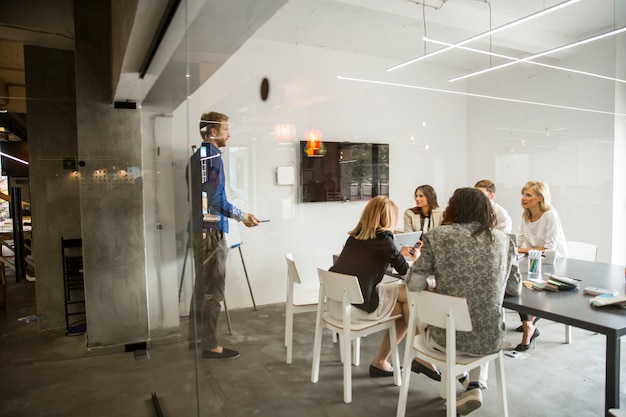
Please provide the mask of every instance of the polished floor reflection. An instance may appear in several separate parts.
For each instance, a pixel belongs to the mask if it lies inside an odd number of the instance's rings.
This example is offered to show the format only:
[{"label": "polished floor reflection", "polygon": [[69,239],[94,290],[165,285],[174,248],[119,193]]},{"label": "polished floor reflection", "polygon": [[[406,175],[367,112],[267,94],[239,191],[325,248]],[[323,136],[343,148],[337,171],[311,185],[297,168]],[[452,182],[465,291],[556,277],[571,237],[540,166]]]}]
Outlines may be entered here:
[{"label": "polished floor reflection", "polygon": [[[222,361],[197,359],[182,336],[153,342],[146,355],[115,348],[86,351],[84,336],[66,337],[63,330],[39,332],[36,322],[24,323],[17,319],[36,314],[33,282],[18,283],[8,276],[6,309],[0,311],[0,383],[0,416],[12,417],[91,416],[156,416],[152,393],[156,393],[163,417],[198,416],[230,417],[241,416],[292,416],[303,417],[342,416],[395,416],[398,390],[389,378],[371,379],[368,375],[368,364],[380,341],[380,336],[371,336],[362,341],[362,364],[353,369],[353,403],[344,405],[342,391],[342,372],[337,346],[332,344],[330,333],[325,333],[319,383],[310,383],[310,373],[315,313],[304,313],[296,316],[294,328],[294,359],[292,365],[285,365],[284,330],[284,305],[274,305],[231,312],[233,334],[229,336],[224,316],[220,329],[222,343],[241,350],[241,358]],[[543,319],[539,324],[541,335],[537,340],[537,348],[517,359],[507,358],[505,365],[510,416],[598,416],[603,414],[604,392],[604,337],[574,328],[572,345],[564,345],[564,326]],[[411,380],[406,416],[445,416],[445,404],[438,396],[438,384],[421,375],[414,375]],[[497,391],[493,389],[484,391],[484,405],[471,415],[482,416],[497,416]],[[521,336],[513,330],[519,323],[516,312],[507,313],[508,341],[517,344]],[[626,402],[626,370],[622,363],[622,403]]]}]

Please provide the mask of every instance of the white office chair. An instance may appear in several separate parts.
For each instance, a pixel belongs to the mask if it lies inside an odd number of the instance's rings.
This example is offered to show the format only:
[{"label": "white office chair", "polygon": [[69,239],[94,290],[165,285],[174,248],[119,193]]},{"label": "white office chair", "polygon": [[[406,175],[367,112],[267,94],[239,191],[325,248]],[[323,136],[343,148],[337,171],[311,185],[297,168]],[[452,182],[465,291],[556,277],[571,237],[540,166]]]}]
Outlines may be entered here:
[{"label": "white office chair", "polygon": [[[486,362],[494,361],[496,365],[496,373],[500,403],[499,416],[508,417],[508,411],[504,370],[503,363],[503,351],[483,356],[473,356],[456,353],[456,331],[472,332],[472,325],[466,299],[439,294],[430,291],[408,292],[408,296],[411,312],[404,356],[404,369],[409,371],[414,356],[434,364],[442,371],[441,394],[442,398],[447,398],[447,417],[456,417],[456,376],[475,368]],[[427,348],[424,344],[422,335],[415,335],[418,318],[429,325],[446,329],[446,352],[437,352]],[[399,396],[397,411],[397,417],[403,417],[405,413],[411,372],[405,370]]]},{"label": "white office chair", "polygon": [[567,241],[566,244],[568,254],[568,258],[583,260],[594,262],[597,260],[597,256],[598,246],[590,243],[574,241]]},{"label": "white office chair", "polygon": [[295,263],[292,254],[290,253],[285,255],[287,266],[287,295],[285,315],[285,345],[287,350],[286,355],[286,363],[291,365],[293,350],[293,315],[297,313],[316,311],[319,295],[319,288],[306,289],[302,290],[298,284],[302,283]]},{"label": "white office chair", "polygon": [[[351,341],[376,332],[389,330],[392,353],[392,362],[394,369],[394,385],[400,385],[400,363],[396,337],[395,320],[402,317],[399,315],[395,315],[383,320],[363,323],[354,323],[350,320],[352,304],[360,304],[364,301],[357,277],[323,270],[318,268],[318,273],[320,284],[312,365],[311,381],[315,384],[318,380],[321,356],[322,331],[326,328],[339,335],[343,361],[344,402],[349,404],[352,400],[351,365],[350,361],[352,345]],[[323,308],[326,299],[331,299],[342,303],[342,320],[337,320],[331,317]]]}]

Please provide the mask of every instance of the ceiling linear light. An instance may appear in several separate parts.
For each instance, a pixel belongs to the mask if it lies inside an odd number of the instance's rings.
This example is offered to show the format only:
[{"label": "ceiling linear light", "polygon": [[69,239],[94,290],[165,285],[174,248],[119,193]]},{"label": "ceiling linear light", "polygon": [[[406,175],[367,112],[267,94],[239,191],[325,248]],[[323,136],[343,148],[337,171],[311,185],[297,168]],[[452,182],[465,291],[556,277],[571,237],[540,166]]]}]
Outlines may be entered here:
[{"label": "ceiling linear light", "polygon": [[26,165],[29,165],[29,162],[8,154],[1,152],[0,151],[0,155],[5,157],[16,161]]},{"label": "ceiling linear light", "polygon": [[626,116],[626,113],[619,113],[607,111],[561,105],[523,100],[514,99],[503,97],[491,96],[465,92],[428,87],[405,84],[374,80],[363,79],[351,77],[347,77],[339,75],[338,79],[349,81],[353,81],[379,85],[407,88],[435,92],[446,93],[471,97],[486,99],[532,105],[578,111],[615,116]]},{"label": "ceiling linear light", "polygon": [[[482,38],[499,32],[540,17],[576,3],[581,0],[569,0],[538,12],[527,16],[490,30],[476,35],[454,44],[454,46],[458,46],[463,45]],[[391,67],[387,68],[387,71],[392,71],[414,63],[452,49],[453,46],[449,46],[423,55],[409,60]]]},{"label": "ceiling linear light", "polygon": [[626,32],[626,27],[618,29],[575,42],[555,48],[527,57],[493,67],[491,67],[461,76],[450,79],[449,82],[453,82],[499,69],[503,68],[523,62],[529,62],[534,59],[578,46],[598,40],[611,36]]},{"label": "ceiling linear light", "polygon": [[[525,62],[530,64],[573,73],[604,79],[617,82],[626,83],[626,80],[615,78],[593,73],[562,67],[542,63],[528,60],[523,62]],[[435,40],[424,37],[424,41],[425,41],[441,45],[452,46],[458,49],[464,50],[511,60],[516,61],[520,61],[520,59],[500,54],[495,53],[462,46],[455,46],[449,43]]]}]

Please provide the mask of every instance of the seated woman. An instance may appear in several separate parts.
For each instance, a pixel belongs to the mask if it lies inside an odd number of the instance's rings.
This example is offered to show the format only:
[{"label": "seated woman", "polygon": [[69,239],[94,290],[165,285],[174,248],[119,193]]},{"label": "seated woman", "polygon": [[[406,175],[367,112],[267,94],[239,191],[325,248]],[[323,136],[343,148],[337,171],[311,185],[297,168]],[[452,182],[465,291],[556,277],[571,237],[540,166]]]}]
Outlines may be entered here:
[{"label": "seated woman", "polygon": [[[404,257],[416,259],[420,253],[405,246],[398,250],[393,240],[393,231],[398,219],[398,208],[387,196],[376,196],[368,202],[356,227],[351,231],[343,249],[330,271],[352,275],[358,278],[364,300],[364,304],[354,305],[351,319],[356,322],[372,321],[395,315],[401,314],[402,318],[396,320],[396,328],[398,343],[403,339],[407,331],[409,309],[408,305],[405,284],[396,282],[386,283],[381,282],[390,264],[401,276],[407,273],[409,267]],[[391,350],[388,331],[386,332],[378,351],[369,368],[370,377],[380,377],[393,376],[393,369],[388,360]],[[341,320],[341,304],[329,300],[329,315]],[[422,362],[420,366],[424,373],[435,378],[440,376],[434,372],[435,366]]]},{"label": "seated woman", "polygon": [[404,232],[415,232],[419,231],[426,232],[431,229],[440,225],[442,221],[442,212],[437,201],[437,196],[433,187],[429,185],[421,185],[415,190],[414,197],[417,205],[404,211]]},{"label": "seated woman", "polygon": [[[521,291],[521,278],[518,268],[514,244],[507,234],[495,228],[496,218],[493,208],[482,192],[475,188],[459,188],[454,192],[444,212],[443,224],[422,236],[423,244],[421,254],[406,276],[407,287],[411,291],[433,290],[439,293],[466,298],[474,330],[457,334],[457,350],[467,354],[484,355],[496,352],[502,348],[505,336],[502,303],[504,295],[519,295]],[[470,371],[466,391],[457,398],[457,413],[465,416],[482,405],[482,389],[487,388],[488,363]],[[445,351],[445,329],[434,327],[423,328],[425,344],[434,350]],[[434,274],[434,279],[428,277]]]},{"label": "seated woman", "polygon": [[[526,254],[530,249],[555,251],[556,257],[567,257],[566,241],[558,214],[551,206],[551,196],[548,184],[540,181],[530,181],[523,186],[521,193],[521,205],[523,209],[522,218],[517,235],[518,251]],[[531,343],[541,334],[535,325],[537,317],[520,313],[523,334],[522,341],[515,349],[520,352],[528,351]]]}]

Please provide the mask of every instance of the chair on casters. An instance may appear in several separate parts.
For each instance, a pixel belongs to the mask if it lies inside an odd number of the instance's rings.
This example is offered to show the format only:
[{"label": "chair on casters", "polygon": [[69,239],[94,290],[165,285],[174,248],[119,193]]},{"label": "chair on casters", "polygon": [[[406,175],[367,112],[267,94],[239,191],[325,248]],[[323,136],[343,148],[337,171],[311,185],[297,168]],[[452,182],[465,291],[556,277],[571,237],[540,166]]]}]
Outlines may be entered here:
[{"label": "chair on casters", "polygon": [[[508,417],[508,411],[502,349],[495,353],[483,356],[473,356],[457,353],[456,348],[456,331],[472,332],[472,325],[466,299],[436,293],[429,291],[421,291],[415,292],[407,291],[411,311],[404,355],[404,369],[410,370],[412,360],[414,356],[435,364],[442,372],[441,393],[443,398],[447,398],[447,417],[456,417],[456,376],[477,367],[486,362],[494,361],[496,365],[496,373],[500,403],[499,416]],[[430,325],[446,329],[446,352],[435,352],[425,346],[422,335],[416,335],[417,318]],[[397,409],[397,417],[403,417],[405,414],[411,371],[404,371],[403,374]]]},{"label": "chair on casters", "polygon": [[[344,402],[349,404],[352,400],[351,365],[350,361],[352,345],[351,341],[367,335],[381,331],[389,330],[392,353],[392,362],[394,369],[394,385],[400,385],[399,358],[395,325],[395,320],[402,317],[399,314],[382,320],[362,323],[354,323],[350,320],[352,304],[360,304],[364,301],[357,277],[323,270],[318,268],[318,274],[320,282],[312,365],[311,381],[315,384],[318,380],[321,356],[322,330],[327,328],[339,335],[341,354],[343,360]],[[325,299],[331,299],[342,303],[342,320],[337,320],[331,317],[328,312],[324,311]]]},{"label": "chair on casters", "polygon": [[301,280],[295,263],[292,254],[290,253],[285,255],[287,266],[287,295],[285,317],[285,345],[287,349],[286,358],[286,364],[292,364],[293,340],[293,315],[297,313],[306,312],[312,312],[317,310],[317,306],[319,295],[319,288],[303,290],[297,290],[296,284],[301,284]]}]

